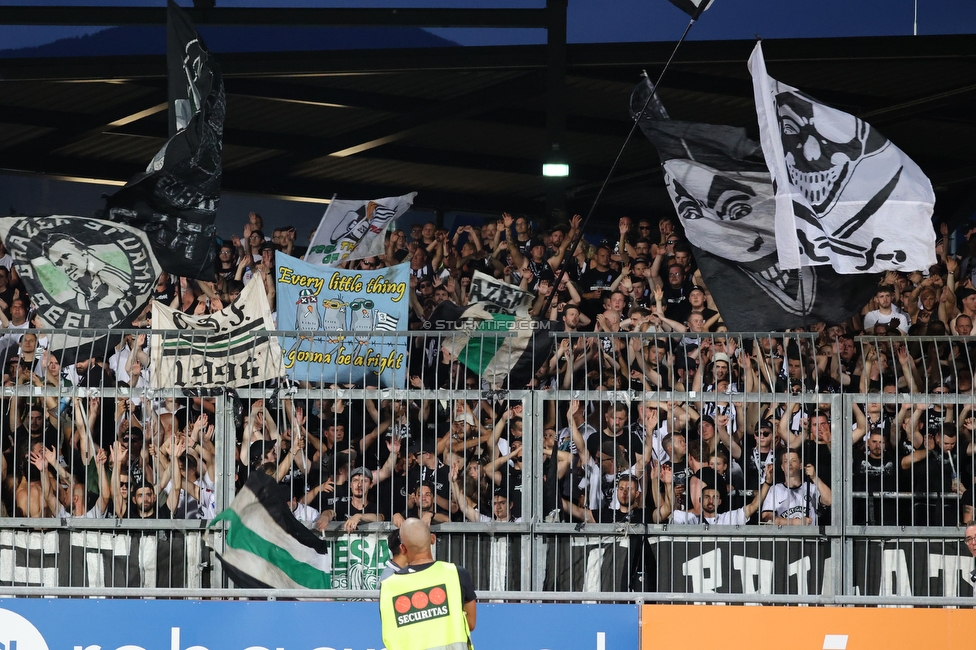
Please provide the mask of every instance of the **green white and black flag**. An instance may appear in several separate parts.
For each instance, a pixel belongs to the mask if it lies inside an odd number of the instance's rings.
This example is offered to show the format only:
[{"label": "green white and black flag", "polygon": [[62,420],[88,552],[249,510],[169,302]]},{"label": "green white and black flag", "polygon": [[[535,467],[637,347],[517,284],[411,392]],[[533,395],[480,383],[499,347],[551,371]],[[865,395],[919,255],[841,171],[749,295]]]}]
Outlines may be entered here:
[{"label": "green white and black flag", "polygon": [[549,321],[536,321],[528,314],[535,296],[517,287],[476,271],[471,282],[468,307],[461,308],[451,302],[442,303],[431,315],[430,322],[438,329],[454,329],[453,333],[444,335],[442,345],[464,366],[482,378],[490,390],[523,390],[533,381],[534,374],[549,358],[553,349],[553,339],[548,330]]},{"label": "green white and black flag", "polygon": [[709,8],[713,1],[714,0],[670,0],[670,2],[689,15],[692,19],[697,20],[703,12]]},{"label": "green white and black flag", "polygon": [[224,569],[239,588],[295,588],[326,589],[331,587],[331,569],[330,542],[320,538],[296,519],[288,507],[283,491],[271,477],[259,471],[254,471],[230,505],[211,522],[210,528],[220,522],[226,522],[223,551],[219,556]]},{"label": "green white and black flag", "polygon": [[145,230],[163,269],[174,275],[212,281],[214,276],[216,216],[222,172],[221,165],[222,139],[226,102],[220,69],[184,12],[170,0],[167,15],[167,57],[169,84],[169,140],[150,162],[146,171],[135,176],[120,190],[107,198],[103,216],[111,220],[126,223]]},{"label": "green white and black flag", "polygon": [[0,219],[0,234],[45,326],[58,329],[107,329],[125,321],[148,302],[160,270],[145,233],[130,226],[84,217],[54,215],[42,217],[16,217]]}]

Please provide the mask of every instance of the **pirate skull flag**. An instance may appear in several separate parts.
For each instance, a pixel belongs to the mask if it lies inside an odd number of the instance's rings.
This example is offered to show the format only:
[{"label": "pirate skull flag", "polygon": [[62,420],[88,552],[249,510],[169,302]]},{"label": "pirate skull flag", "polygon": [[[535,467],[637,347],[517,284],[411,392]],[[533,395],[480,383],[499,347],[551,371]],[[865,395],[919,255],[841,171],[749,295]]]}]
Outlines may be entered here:
[{"label": "pirate skull flag", "polygon": [[144,233],[129,226],[90,218],[70,216],[47,216],[40,217],[0,219],[0,234],[45,325],[52,328],[109,328],[121,323],[146,304],[154,288],[160,269]]},{"label": "pirate skull flag", "polygon": [[914,161],[865,121],[814,100],[800,91],[768,76],[761,47],[758,42],[749,60],[760,129],[762,147],[775,190],[777,251],[782,269],[796,269],[804,266],[831,265],[838,273],[851,274],[892,270],[907,271],[925,269],[936,263],[935,235],[931,222],[935,199],[930,181]]},{"label": "pirate skull flag", "polygon": [[167,13],[167,56],[169,83],[170,139],[150,162],[147,169],[133,178],[121,189],[106,199],[105,217],[144,229],[164,270],[174,275],[213,281],[216,246],[216,216],[222,173],[221,162],[222,138],[226,104],[223,82],[219,67],[194,29],[186,14],[170,0]]},{"label": "pirate skull flag", "polygon": [[[778,264],[774,192],[759,144],[747,138],[744,129],[728,126],[681,122],[648,115],[643,116],[638,126],[659,152],[667,189],[706,283],[727,326],[734,331],[771,331],[816,322],[840,323],[859,310],[870,298],[876,288],[876,275],[840,275],[828,266],[785,270]],[[646,80],[636,87],[631,99],[631,114],[635,117],[650,91],[651,83]]]}]

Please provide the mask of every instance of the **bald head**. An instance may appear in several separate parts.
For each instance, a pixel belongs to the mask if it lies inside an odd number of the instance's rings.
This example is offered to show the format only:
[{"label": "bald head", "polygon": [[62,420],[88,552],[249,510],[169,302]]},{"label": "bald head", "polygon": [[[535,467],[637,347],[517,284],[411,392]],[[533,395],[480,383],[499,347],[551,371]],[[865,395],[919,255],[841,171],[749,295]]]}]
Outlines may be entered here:
[{"label": "bald head", "polygon": [[407,518],[400,527],[400,535],[401,543],[405,548],[407,557],[410,562],[418,562],[427,558],[432,559],[430,548],[434,541],[434,537],[430,532],[428,524],[418,518]]}]

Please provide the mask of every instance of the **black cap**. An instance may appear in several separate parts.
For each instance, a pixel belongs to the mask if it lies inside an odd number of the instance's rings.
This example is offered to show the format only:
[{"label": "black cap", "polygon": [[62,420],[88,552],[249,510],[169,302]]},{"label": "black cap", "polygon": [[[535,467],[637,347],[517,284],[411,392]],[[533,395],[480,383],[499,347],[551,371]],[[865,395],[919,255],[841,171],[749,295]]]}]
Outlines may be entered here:
[{"label": "black cap", "polygon": [[270,449],[273,445],[273,443],[262,441],[256,441],[249,446],[249,464],[252,466],[262,461],[267,453],[267,449]]},{"label": "black cap", "polygon": [[412,440],[408,446],[408,453],[412,454],[429,453],[433,454],[436,453],[436,439],[430,436],[428,436],[420,439]]},{"label": "black cap", "polygon": [[976,295],[976,290],[966,287],[962,287],[956,290],[957,300],[961,301],[969,296]]}]

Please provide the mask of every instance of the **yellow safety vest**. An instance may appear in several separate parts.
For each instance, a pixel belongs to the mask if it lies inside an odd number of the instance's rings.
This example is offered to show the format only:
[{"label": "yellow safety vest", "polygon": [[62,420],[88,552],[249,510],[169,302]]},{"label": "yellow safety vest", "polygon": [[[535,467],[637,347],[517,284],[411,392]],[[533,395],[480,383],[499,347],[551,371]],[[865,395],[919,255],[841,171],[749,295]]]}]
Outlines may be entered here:
[{"label": "yellow safety vest", "polygon": [[473,650],[466,616],[464,612],[458,570],[454,564],[439,561],[422,571],[406,574],[394,574],[380,584],[380,608],[383,641],[388,650]]}]

